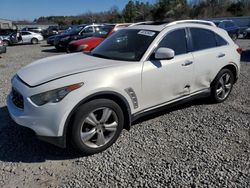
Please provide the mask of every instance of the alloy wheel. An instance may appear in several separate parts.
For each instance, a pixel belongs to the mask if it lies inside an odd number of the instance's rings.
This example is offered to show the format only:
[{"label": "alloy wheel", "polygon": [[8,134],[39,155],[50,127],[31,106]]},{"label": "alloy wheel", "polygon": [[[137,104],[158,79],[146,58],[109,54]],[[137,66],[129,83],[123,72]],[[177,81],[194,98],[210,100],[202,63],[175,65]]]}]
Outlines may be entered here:
[{"label": "alloy wheel", "polygon": [[110,108],[106,107],[102,107],[94,110],[87,115],[87,116],[84,120],[81,126],[81,130],[80,134],[82,142],[86,145],[91,148],[98,148],[103,146],[107,144],[114,136],[117,130],[118,124],[118,118],[115,112]]},{"label": "alloy wheel", "polygon": [[216,90],[216,94],[218,98],[218,99],[223,100],[228,96],[232,88],[232,83],[230,74],[226,73],[224,73],[219,80]]}]

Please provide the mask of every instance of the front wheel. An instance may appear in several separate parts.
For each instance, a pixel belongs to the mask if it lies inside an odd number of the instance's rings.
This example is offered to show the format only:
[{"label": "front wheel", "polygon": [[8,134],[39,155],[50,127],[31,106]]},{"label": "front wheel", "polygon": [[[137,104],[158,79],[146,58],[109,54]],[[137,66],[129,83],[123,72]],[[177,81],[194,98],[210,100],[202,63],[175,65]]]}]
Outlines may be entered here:
[{"label": "front wheel", "polygon": [[213,82],[211,86],[211,97],[214,102],[219,103],[225,101],[228,97],[232,90],[234,81],[234,76],[232,72],[230,70],[226,69],[222,69],[218,74]]},{"label": "front wheel", "polygon": [[104,99],[97,99],[84,104],[80,107],[76,113],[75,120],[73,124],[71,137],[73,145],[80,151],[85,154],[90,155],[103,151],[112,145],[116,141],[120,134],[123,128],[124,122],[124,116],[122,111],[119,105],[112,100]]}]

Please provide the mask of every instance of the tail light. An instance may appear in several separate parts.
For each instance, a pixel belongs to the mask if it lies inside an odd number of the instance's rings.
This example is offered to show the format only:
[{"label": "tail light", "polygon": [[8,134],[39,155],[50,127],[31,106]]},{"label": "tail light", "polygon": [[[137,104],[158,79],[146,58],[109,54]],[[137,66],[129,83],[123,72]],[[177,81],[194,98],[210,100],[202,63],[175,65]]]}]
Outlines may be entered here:
[{"label": "tail light", "polygon": [[1,46],[3,43],[1,39],[0,42]]},{"label": "tail light", "polygon": [[243,51],[242,48],[238,48],[236,49],[239,54],[242,54]]}]

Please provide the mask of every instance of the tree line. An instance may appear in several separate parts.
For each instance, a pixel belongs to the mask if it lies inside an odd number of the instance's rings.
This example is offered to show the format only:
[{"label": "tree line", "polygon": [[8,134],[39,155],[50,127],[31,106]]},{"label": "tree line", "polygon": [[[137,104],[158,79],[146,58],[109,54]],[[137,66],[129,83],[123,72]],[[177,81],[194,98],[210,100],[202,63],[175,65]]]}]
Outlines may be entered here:
[{"label": "tree line", "polygon": [[211,18],[233,16],[250,16],[250,0],[240,0],[236,1],[230,0],[189,0],[191,1],[183,0],[158,0],[153,4],[130,0],[121,11],[117,6],[113,6],[110,10],[96,13],[90,12],[84,13],[80,15],[74,16],[55,16],[41,17],[34,20],[34,22],[41,23],[56,23],[60,25],[72,25],[86,23],[111,23],[130,22],[128,23],[137,22],[151,20],[158,21],[162,21],[184,19],[192,19]]}]

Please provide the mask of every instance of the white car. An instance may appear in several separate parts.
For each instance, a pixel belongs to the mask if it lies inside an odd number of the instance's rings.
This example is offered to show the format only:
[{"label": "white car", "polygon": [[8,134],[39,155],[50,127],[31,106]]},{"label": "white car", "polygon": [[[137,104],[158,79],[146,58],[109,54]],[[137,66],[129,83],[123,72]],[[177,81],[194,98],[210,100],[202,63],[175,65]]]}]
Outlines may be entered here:
[{"label": "white car", "polygon": [[240,69],[240,49],[232,40],[225,31],[219,28],[195,21],[198,23],[174,23],[157,25],[157,23],[141,24],[118,31],[106,40],[89,54],[80,53],[56,56],[43,59],[29,65],[19,70],[12,80],[12,90],[7,99],[7,105],[11,116],[16,123],[34,130],[40,139],[47,141],[62,147],[66,147],[66,142],[72,142],[75,147],[86,154],[92,154],[100,152],[112,145],[119,136],[123,128],[129,130],[131,123],[137,118],[166,106],[204,95],[209,95],[214,102],[222,102],[228,98],[234,84],[238,78]]},{"label": "white car", "polygon": [[9,35],[4,37],[3,40],[3,41],[6,46],[10,45],[19,44],[38,44],[40,40],[41,41],[44,40],[43,36],[40,34],[28,31],[22,31],[20,32],[16,32],[12,33]]}]

